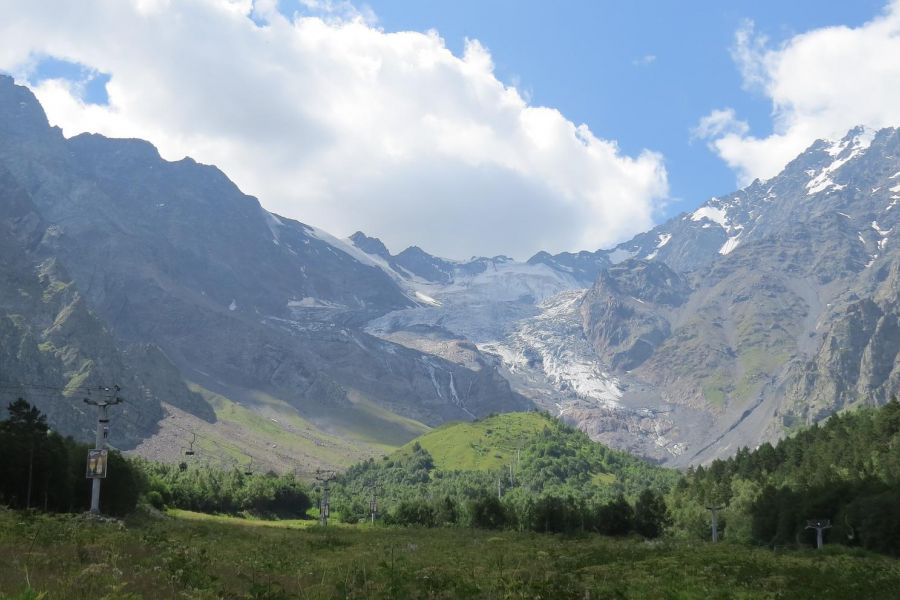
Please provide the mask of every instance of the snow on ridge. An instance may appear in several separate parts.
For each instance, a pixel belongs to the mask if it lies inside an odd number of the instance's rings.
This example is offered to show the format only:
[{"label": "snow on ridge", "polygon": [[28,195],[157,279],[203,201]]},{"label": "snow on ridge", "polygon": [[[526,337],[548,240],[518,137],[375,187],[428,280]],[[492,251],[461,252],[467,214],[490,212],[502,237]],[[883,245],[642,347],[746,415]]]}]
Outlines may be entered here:
[{"label": "snow on ridge", "polygon": [[832,141],[831,143],[825,150],[828,154],[834,157],[838,156],[848,145],[848,140],[844,139],[840,139],[842,140]]},{"label": "snow on ridge", "polygon": [[274,214],[262,208],[266,223],[272,235],[272,240],[275,245],[280,245],[280,235],[278,229],[284,226],[283,222]]},{"label": "snow on ridge", "polygon": [[[846,137],[837,142],[833,142],[824,150],[835,159],[826,167],[816,174],[815,171],[806,171],[811,178],[806,187],[809,195],[813,195],[832,187],[837,191],[844,189],[844,185],[835,184],[830,176],[847,163],[867,150],[874,139],[876,130],[865,127],[861,127],[855,135]],[[836,158],[842,155],[849,150],[849,154],[841,158]]]},{"label": "snow on ridge", "polygon": [[[708,204],[696,210],[691,216],[691,221],[698,221],[705,220],[713,222],[719,225],[729,236],[718,251],[719,254],[726,255],[733,251],[739,244],[739,239],[744,230],[744,225],[731,223],[726,210],[724,208],[714,207]],[[740,204],[740,198],[736,196],[733,200],[735,204]],[[707,228],[710,223],[704,223],[701,228]]]},{"label": "snow on ridge", "polygon": [[652,260],[658,256],[660,248],[662,248],[671,241],[672,237],[672,233],[660,233],[656,238],[656,247],[651,253],[644,257],[644,260]]},{"label": "snow on ridge", "polygon": [[877,130],[869,127],[863,126],[861,132],[855,137],[856,147],[861,151],[868,149],[876,136]]},{"label": "snow on ridge", "polygon": [[848,148],[857,153],[868,149],[877,134],[877,130],[864,126],[860,126],[843,138],[836,141],[832,141],[825,151],[831,156],[836,157]]},{"label": "snow on ridge", "polygon": [[728,229],[728,221],[726,211],[720,208],[707,205],[701,207],[691,214],[691,221],[699,221],[705,218],[720,225],[723,229]]},{"label": "snow on ridge", "polygon": [[317,239],[342,252],[359,262],[368,266],[381,267],[372,257],[348,242],[341,240],[329,233],[323,230],[310,225],[302,224],[306,233]]}]

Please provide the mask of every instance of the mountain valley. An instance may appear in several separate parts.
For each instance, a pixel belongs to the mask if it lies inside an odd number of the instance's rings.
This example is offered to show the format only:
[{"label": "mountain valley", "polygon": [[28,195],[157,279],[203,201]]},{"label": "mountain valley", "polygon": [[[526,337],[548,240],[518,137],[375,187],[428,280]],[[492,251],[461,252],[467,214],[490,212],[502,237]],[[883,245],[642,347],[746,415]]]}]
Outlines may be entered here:
[{"label": "mountain valley", "polygon": [[442,423],[530,409],[547,411],[613,447],[674,467],[701,463],[770,441],[850,406],[883,403],[900,389],[900,252],[893,239],[900,215],[900,136],[897,129],[852,130],[842,140],[816,142],[775,177],[710,201],[610,249],[556,254],[540,252],[524,262],[501,256],[450,261],[413,246],[393,255],[379,239],[358,232],[344,241],[308,225],[270,213],[215,168],[191,161],[165,162],[149,143],[84,134],[67,139],[49,123],[32,93],[0,75],[0,400],[26,395],[48,414],[54,427],[80,437],[90,436],[94,417],[82,408],[81,395],[102,385],[119,384],[126,399],[112,433],[113,444],[174,462],[195,436],[211,459],[282,471],[345,467],[358,459],[381,454]]}]

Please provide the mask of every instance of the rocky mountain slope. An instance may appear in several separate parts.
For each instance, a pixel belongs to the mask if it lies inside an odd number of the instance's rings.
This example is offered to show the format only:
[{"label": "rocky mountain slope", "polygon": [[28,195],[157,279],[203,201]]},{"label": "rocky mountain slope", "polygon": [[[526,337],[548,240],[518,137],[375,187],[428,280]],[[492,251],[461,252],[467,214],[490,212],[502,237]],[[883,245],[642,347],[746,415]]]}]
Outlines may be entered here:
[{"label": "rocky mountain slope", "polygon": [[[447,358],[479,352],[497,360],[513,387],[543,407],[580,426],[596,439],[673,465],[701,462],[783,435],[798,425],[811,423],[845,407],[862,402],[880,403],[898,391],[897,369],[898,331],[896,290],[900,253],[890,240],[900,214],[900,136],[895,128],[876,132],[858,128],[839,141],[818,141],[774,178],[709,201],[690,214],[681,215],[610,250],[555,255],[540,253],[523,264],[507,260],[474,277],[455,268],[438,281],[400,272],[400,278],[435,301],[432,306],[398,310],[369,323],[372,333],[435,352],[448,347]],[[525,287],[540,289],[540,293],[507,293]]]},{"label": "rocky mountain slope", "polygon": [[[114,441],[125,446],[167,427],[164,412],[214,420],[236,406],[277,419],[275,413],[298,417],[326,447],[328,434],[358,440],[370,448],[400,444],[420,433],[426,425],[531,406],[513,391],[490,364],[462,365],[370,336],[359,325],[390,310],[417,306],[416,301],[362,251],[324,232],[263,210],[255,198],[244,195],[217,169],[188,160],[165,162],[151,145],[139,140],[113,140],[90,134],[67,139],[51,126],[31,92],[0,76],[0,164],[5,210],[10,194],[27,198],[29,217],[9,215],[7,242],[23,246],[34,258],[3,252],[0,266],[35,281],[34,298],[70,284],[72,292],[48,308],[21,299],[7,286],[0,312],[7,322],[33,323],[32,328],[3,344],[5,353],[22,337],[34,335],[27,345],[41,346],[58,311],[81,311],[83,324],[69,333],[73,347],[107,344],[66,369],[67,378],[86,384],[119,382],[139,417],[129,438],[122,428],[112,430]],[[249,443],[222,439],[217,450],[286,467],[288,456],[276,461],[265,432],[257,431]],[[149,348],[158,360],[141,359],[133,369],[158,381],[158,389],[142,395],[125,362],[104,368],[133,348]],[[22,356],[4,363],[0,379],[34,384],[51,380]],[[82,434],[84,418],[55,420],[54,426]],[[80,406],[77,395],[61,393],[54,405]],[[175,436],[185,446],[198,422],[190,422]],[[208,401],[213,395],[230,403],[215,412]],[[56,279],[43,274],[55,265],[61,274]],[[52,404],[31,393],[44,410]],[[178,401],[179,394],[195,402]]]},{"label": "rocky mountain slope", "polygon": [[[708,426],[692,428],[675,460],[700,461],[782,435],[796,425],[814,422],[837,410],[862,402],[882,403],[897,391],[896,275],[900,250],[890,241],[900,216],[894,208],[900,198],[900,136],[895,128],[875,132],[857,129],[838,142],[817,142],[770,181],[758,181],[729,197],[715,198],[692,213],[665,224],[651,234],[668,240],[664,247],[651,249],[639,240],[631,243],[637,255],[598,280],[585,297],[582,309],[585,329],[596,351],[658,397],[658,401],[702,411]],[[672,268],[634,286],[635,271],[645,271],[660,261]]]},{"label": "rocky mountain slope", "polygon": [[153,456],[176,460],[195,433],[201,433],[209,455],[283,469],[340,466],[395,446],[442,422],[538,406],[578,426],[599,441],[675,466],[703,462],[776,437],[850,405],[883,402],[900,388],[900,312],[900,249],[892,242],[900,212],[900,133],[855,129],[840,141],[818,141],[773,178],[711,201],[611,249],[551,255],[542,251],[523,263],[501,255],[460,261],[435,257],[415,245],[394,255],[378,239],[359,232],[345,240],[266,211],[214,168],[189,160],[165,162],[147,142],[83,135],[68,139],[51,126],[30,91],[0,76],[0,400],[25,393],[47,411],[58,428],[87,437],[93,422],[79,398],[92,387],[116,381],[128,398],[113,441]]}]

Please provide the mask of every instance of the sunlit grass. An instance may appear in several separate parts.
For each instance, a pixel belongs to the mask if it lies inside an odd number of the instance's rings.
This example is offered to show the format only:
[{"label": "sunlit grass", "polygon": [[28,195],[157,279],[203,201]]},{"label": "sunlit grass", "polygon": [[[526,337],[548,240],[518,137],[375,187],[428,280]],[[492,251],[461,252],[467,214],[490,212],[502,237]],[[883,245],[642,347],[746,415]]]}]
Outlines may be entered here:
[{"label": "sunlit grass", "polygon": [[497,415],[474,422],[465,422],[448,424],[434,430],[415,440],[432,455],[437,469],[446,470],[495,470],[503,467],[516,457],[516,448],[521,447],[526,440],[543,430],[547,423],[546,419],[536,413],[526,413],[521,412]]}]

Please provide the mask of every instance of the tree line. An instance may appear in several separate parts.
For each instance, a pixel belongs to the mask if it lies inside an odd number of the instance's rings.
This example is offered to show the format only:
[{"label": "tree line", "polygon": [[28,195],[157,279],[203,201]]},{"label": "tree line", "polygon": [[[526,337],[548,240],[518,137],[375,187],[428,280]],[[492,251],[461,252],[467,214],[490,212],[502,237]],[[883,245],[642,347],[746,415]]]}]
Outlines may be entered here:
[{"label": "tree line", "polygon": [[[719,524],[725,542],[781,546],[811,545],[815,534],[805,527],[809,519],[829,519],[832,524],[825,540],[900,556],[900,403],[894,400],[879,408],[867,407],[835,415],[774,444],[765,443],[753,450],[742,448],[732,457],[677,473],[594,444],[581,432],[548,418],[547,426],[523,446],[515,469],[496,471],[446,471],[436,468],[432,457],[419,443],[379,460],[369,459],[350,468],[333,483],[331,509],[339,519],[349,524],[370,518],[372,496],[376,497],[379,520],[395,525],[474,527],[562,533],[593,532],[610,535],[636,533],[649,537],[668,535],[709,539],[711,505],[722,506]],[[237,470],[222,470],[199,464],[166,465],[109,452],[109,477],[104,481],[101,510],[110,515],[127,515],[142,500],[159,508],[168,506],[203,512],[303,518],[315,503],[309,485],[289,475],[247,475]],[[21,399],[7,406],[8,417],[0,423],[0,503],[14,508],[66,512],[87,511],[91,484],[85,477],[85,459],[89,446],[51,432],[42,413]]]},{"label": "tree line", "polygon": [[[228,514],[246,513],[260,516],[304,518],[311,505],[307,485],[291,475],[247,475],[237,470],[221,470],[202,465],[168,465],[125,456],[111,449],[108,455],[108,473],[102,484],[101,512],[115,516],[130,514],[143,499],[160,509],[166,506],[204,512]],[[0,421],[0,504],[19,509],[35,509],[53,512],[82,512],[89,510],[91,481],[86,478],[86,457],[91,446],[60,435],[50,430],[45,416],[22,398],[8,404],[6,419]]]},{"label": "tree line", "polygon": [[706,537],[709,531],[709,514],[705,507],[713,504],[724,506],[721,523],[725,540],[773,546],[790,546],[813,543],[815,532],[806,528],[808,519],[829,519],[833,527],[825,535],[828,542],[860,547],[900,556],[900,403],[893,399],[880,408],[866,407],[831,416],[824,423],[801,430],[775,444],[765,443],[753,451],[743,447],[731,458],[687,470],[667,498],[676,529],[689,536]]}]

